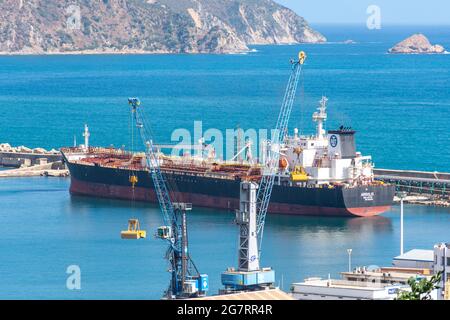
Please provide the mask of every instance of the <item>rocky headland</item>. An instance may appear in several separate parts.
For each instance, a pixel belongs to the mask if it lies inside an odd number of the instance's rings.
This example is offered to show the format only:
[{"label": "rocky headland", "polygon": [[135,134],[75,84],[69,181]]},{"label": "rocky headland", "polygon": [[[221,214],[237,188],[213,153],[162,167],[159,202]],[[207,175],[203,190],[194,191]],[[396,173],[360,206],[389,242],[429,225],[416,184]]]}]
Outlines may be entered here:
[{"label": "rocky headland", "polygon": [[427,37],[422,34],[415,34],[400,42],[390,49],[388,52],[394,54],[440,54],[445,53],[445,48],[437,44],[433,46],[427,38]]},{"label": "rocky headland", "polygon": [[236,53],[248,51],[248,45],[273,44],[313,43],[326,41],[325,37],[311,28],[305,20],[291,10],[270,0],[94,0],[1,0],[0,5],[0,54],[57,54],[136,53]]}]

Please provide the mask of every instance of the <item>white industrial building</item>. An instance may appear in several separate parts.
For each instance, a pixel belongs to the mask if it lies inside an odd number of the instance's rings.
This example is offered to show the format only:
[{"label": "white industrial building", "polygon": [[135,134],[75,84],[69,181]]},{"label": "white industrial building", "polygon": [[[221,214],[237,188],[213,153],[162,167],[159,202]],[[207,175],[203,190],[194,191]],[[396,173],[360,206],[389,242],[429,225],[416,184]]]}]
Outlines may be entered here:
[{"label": "white industrial building", "polygon": [[443,296],[445,291],[445,286],[449,283],[450,275],[450,243],[442,243],[434,245],[434,255],[434,274],[442,270],[442,275],[439,293],[440,296]]},{"label": "white industrial building", "polygon": [[409,286],[406,285],[364,282],[330,279],[310,278],[301,283],[293,283],[291,289],[291,293],[294,298],[300,300],[392,300],[396,298],[399,290],[408,290]]},{"label": "white industrial building", "polygon": [[394,267],[403,268],[418,268],[431,269],[432,273],[436,273],[442,270],[442,276],[439,290],[438,291],[437,296],[440,300],[444,294],[446,286],[448,285],[450,278],[450,243],[441,243],[434,246],[433,250],[428,250],[414,249],[394,258],[393,263]]},{"label": "white industrial building", "polygon": [[342,280],[314,278],[308,278],[303,282],[297,283],[293,283],[291,287],[291,293],[294,298],[301,300],[392,300],[396,298],[399,290],[410,290],[408,281],[412,276],[418,280],[424,278],[429,279],[438,272],[442,270],[442,278],[439,290],[434,290],[431,294],[431,299],[437,299],[450,298],[450,258],[450,243],[442,243],[434,245],[434,250],[413,249],[407,252],[394,258],[392,267],[380,267],[368,269],[364,267],[355,268],[352,272],[341,272]]},{"label": "white industrial building", "polygon": [[433,269],[434,261],[434,255],[433,250],[413,249],[403,254],[398,256],[393,259],[393,266],[399,268],[412,268],[429,269]]},{"label": "white industrial building", "polygon": [[425,278],[430,280],[432,276],[432,270],[430,269],[407,268],[387,267],[383,267],[375,269],[369,270],[364,267],[359,267],[350,272],[342,272],[341,275],[343,280],[358,282],[365,282],[387,284],[396,284],[407,285],[408,281],[411,277],[415,277],[417,279]]}]

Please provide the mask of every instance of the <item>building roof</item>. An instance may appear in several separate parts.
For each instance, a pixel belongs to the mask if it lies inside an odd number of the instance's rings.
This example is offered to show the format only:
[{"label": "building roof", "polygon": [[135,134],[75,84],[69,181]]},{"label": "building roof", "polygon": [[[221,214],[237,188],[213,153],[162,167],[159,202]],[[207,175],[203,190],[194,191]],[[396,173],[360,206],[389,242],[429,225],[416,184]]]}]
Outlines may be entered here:
[{"label": "building roof", "polygon": [[[369,280],[380,279],[393,281],[397,282],[401,281],[406,283],[408,279],[415,276],[419,276],[427,278],[431,277],[431,269],[415,269],[411,268],[407,270],[399,268],[381,268],[380,270],[372,272],[370,271],[365,271],[364,273],[350,272],[343,272],[341,273],[344,278],[356,278],[365,280]],[[428,270],[428,272],[425,271]]]},{"label": "building roof", "polygon": [[308,280],[304,282],[300,283],[293,283],[293,286],[312,287],[318,288],[339,289],[363,290],[368,291],[376,291],[383,290],[387,287],[394,287],[392,286],[398,287],[398,284],[380,283],[365,282],[357,281],[352,281],[336,279],[316,279],[314,280]]},{"label": "building roof", "polygon": [[394,260],[403,260],[420,261],[433,262],[434,260],[434,254],[433,250],[432,250],[413,249],[405,253],[394,258]]},{"label": "building roof", "polygon": [[259,291],[245,292],[230,294],[219,295],[209,296],[204,297],[195,299],[196,300],[295,300],[292,296],[284,292],[277,288],[275,289],[263,290]]}]

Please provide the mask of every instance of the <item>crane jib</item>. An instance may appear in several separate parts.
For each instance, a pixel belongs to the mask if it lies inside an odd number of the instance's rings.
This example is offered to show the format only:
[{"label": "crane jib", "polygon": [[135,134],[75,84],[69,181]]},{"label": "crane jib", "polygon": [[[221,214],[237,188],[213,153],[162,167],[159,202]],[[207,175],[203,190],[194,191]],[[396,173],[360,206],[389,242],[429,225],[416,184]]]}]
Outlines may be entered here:
[{"label": "crane jib", "polygon": [[306,58],[307,57],[302,51],[299,55],[299,61],[293,63],[292,69],[286,89],[274,132],[273,136],[271,138],[269,151],[262,178],[257,193],[257,231],[259,242],[259,253],[261,253],[261,246],[266,216],[274,183],[279,159],[279,152],[275,148],[279,147],[287,133],[287,129],[295,98],[296,92],[302,69],[303,63]]}]

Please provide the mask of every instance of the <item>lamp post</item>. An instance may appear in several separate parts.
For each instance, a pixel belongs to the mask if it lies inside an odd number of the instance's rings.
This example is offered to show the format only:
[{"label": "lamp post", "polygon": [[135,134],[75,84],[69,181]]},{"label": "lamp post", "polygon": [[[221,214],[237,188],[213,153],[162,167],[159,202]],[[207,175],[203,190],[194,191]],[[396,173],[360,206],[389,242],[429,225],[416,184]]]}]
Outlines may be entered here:
[{"label": "lamp post", "polygon": [[400,255],[403,255],[404,251],[404,208],[403,203],[404,205],[404,199],[406,198],[407,194],[407,193],[403,191],[398,193],[398,197],[400,198]]},{"label": "lamp post", "polygon": [[351,259],[352,249],[347,249],[348,257],[348,272],[351,272],[352,271],[351,264]]}]

